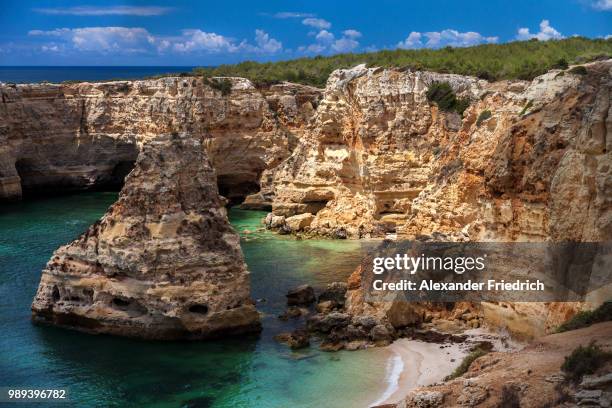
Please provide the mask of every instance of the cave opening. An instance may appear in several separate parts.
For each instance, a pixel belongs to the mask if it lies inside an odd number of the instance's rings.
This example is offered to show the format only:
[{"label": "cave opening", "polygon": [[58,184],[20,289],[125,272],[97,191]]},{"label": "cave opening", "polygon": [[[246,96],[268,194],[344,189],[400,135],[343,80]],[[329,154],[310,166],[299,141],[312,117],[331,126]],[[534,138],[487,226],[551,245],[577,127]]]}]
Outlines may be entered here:
[{"label": "cave opening", "polygon": [[80,191],[109,191],[116,192],[120,191],[124,184],[126,176],[131,172],[135,165],[135,160],[121,160],[102,170],[91,172],[85,172],[75,168],[53,166],[45,161],[41,162],[31,158],[23,158],[16,161],[14,166],[20,181],[23,199],[68,194]]},{"label": "cave opening", "polygon": [[239,175],[218,175],[217,180],[219,194],[226,198],[229,201],[228,206],[240,205],[248,195],[259,192],[260,186],[258,182],[257,183],[258,178],[248,179]]},{"label": "cave opening", "polygon": [[135,166],[135,160],[127,160],[123,161],[119,161],[114,167],[107,182],[100,185],[100,186],[107,190],[120,191],[123,186],[125,182],[125,179]]}]

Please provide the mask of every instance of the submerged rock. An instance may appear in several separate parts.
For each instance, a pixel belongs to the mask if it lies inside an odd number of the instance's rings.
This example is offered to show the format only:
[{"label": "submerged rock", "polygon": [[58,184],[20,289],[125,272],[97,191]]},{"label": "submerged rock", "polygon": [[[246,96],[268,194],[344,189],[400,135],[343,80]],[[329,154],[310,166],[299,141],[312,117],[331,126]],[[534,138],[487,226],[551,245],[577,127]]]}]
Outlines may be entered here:
[{"label": "submerged rock", "polygon": [[287,304],[291,306],[307,305],[312,304],[315,300],[315,296],[314,289],[309,285],[305,284],[292,289],[286,294],[287,300]]},{"label": "submerged rock", "polygon": [[116,203],[112,205],[104,216],[76,240],[57,249],[43,271],[39,287],[32,305],[33,321],[93,332],[154,339],[199,339],[246,333],[260,330],[259,316],[250,299],[249,275],[239,245],[239,237],[229,224],[223,202],[218,193],[215,174],[199,140],[184,134],[157,137],[144,145],[133,170],[128,177]]},{"label": "submerged rock", "polygon": [[310,335],[307,330],[301,329],[297,329],[290,333],[281,333],[275,336],[275,340],[279,342],[287,344],[291,349],[299,349],[304,348],[309,346],[310,342]]}]

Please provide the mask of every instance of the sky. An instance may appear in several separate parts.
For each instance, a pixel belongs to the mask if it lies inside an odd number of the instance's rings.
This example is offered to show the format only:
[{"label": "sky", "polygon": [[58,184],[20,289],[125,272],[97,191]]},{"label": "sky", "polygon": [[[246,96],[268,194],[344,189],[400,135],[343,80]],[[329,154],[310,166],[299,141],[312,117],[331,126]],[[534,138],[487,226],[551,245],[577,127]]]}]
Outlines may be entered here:
[{"label": "sky", "polygon": [[375,0],[361,1],[318,0],[302,1],[293,0],[141,1],[14,1],[0,0],[0,65],[40,65],[44,66],[99,65],[183,66],[210,65],[239,62],[244,60],[273,61],[308,56],[402,48],[438,48],[451,45],[457,47],[488,43],[499,43],[536,38],[543,40],[558,39],[578,35],[593,38],[609,38],[612,33],[612,0],[528,0],[446,1],[442,0],[412,1]]}]

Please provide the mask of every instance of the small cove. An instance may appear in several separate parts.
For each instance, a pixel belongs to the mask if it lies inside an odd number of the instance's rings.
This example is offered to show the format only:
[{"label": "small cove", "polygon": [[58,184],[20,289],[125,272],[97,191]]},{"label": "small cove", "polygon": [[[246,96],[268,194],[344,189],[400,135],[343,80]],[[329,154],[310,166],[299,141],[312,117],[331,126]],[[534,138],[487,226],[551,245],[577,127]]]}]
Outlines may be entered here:
[{"label": "small cove", "polygon": [[389,350],[381,348],[355,352],[323,353],[316,346],[295,353],[273,340],[274,335],[297,326],[297,321],[283,322],[276,317],[285,309],[285,294],[288,288],[305,282],[319,288],[332,281],[345,280],[359,261],[364,243],[355,241],[299,240],[262,230],[261,220],[266,213],[230,209],[230,220],[242,237],[241,244],[252,279],[252,292],[262,316],[264,331],[258,336],[209,342],[148,342],[108,336],[96,336],[50,327],[35,326],[30,323],[30,303],[37,287],[41,270],[55,248],[73,239],[103,214],[116,198],[116,193],[97,192],[49,198],[4,205],[0,209],[0,304],[3,331],[0,337],[0,384],[6,386],[23,386],[68,389],[74,406],[230,407],[359,407],[375,400],[384,392],[389,360],[393,355]]}]

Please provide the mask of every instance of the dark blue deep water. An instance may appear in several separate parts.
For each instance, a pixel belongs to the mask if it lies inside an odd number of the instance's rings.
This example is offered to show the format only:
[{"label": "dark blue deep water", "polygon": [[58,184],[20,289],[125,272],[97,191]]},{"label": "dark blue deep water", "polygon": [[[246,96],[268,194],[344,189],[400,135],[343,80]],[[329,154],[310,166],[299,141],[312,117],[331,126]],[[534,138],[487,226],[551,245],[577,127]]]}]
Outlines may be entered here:
[{"label": "dark blue deep water", "polygon": [[[351,352],[323,353],[315,347],[295,352],[273,341],[273,335],[292,328],[275,317],[285,308],[285,293],[289,287],[305,282],[320,287],[332,281],[345,279],[360,259],[361,243],[353,241],[295,240],[260,229],[263,212],[230,210],[230,221],[241,234],[241,243],[251,275],[253,297],[266,300],[259,303],[264,329],[260,336],[212,342],[147,342],[101,335],[92,335],[51,327],[33,325],[30,320],[30,305],[40,278],[40,272],[54,249],[76,237],[104,213],[117,194],[98,192],[42,199],[0,206],[0,386],[18,387],[67,388],[72,402],[60,406],[91,407],[266,407],[318,408],[363,407],[380,397],[386,387],[385,380],[391,353],[381,348]],[[14,406],[26,407],[26,402]]]},{"label": "dark blue deep water", "polygon": [[174,74],[187,73],[191,72],[194,67],[190,66],[179,66],[175,67],[163,66],[71,66],[64,67],[51,66],[0,66],[0,82],[11,83],[29,83],[48,82],[57,83],[65,81],[95,81],[139,79],[162,74]]}]

